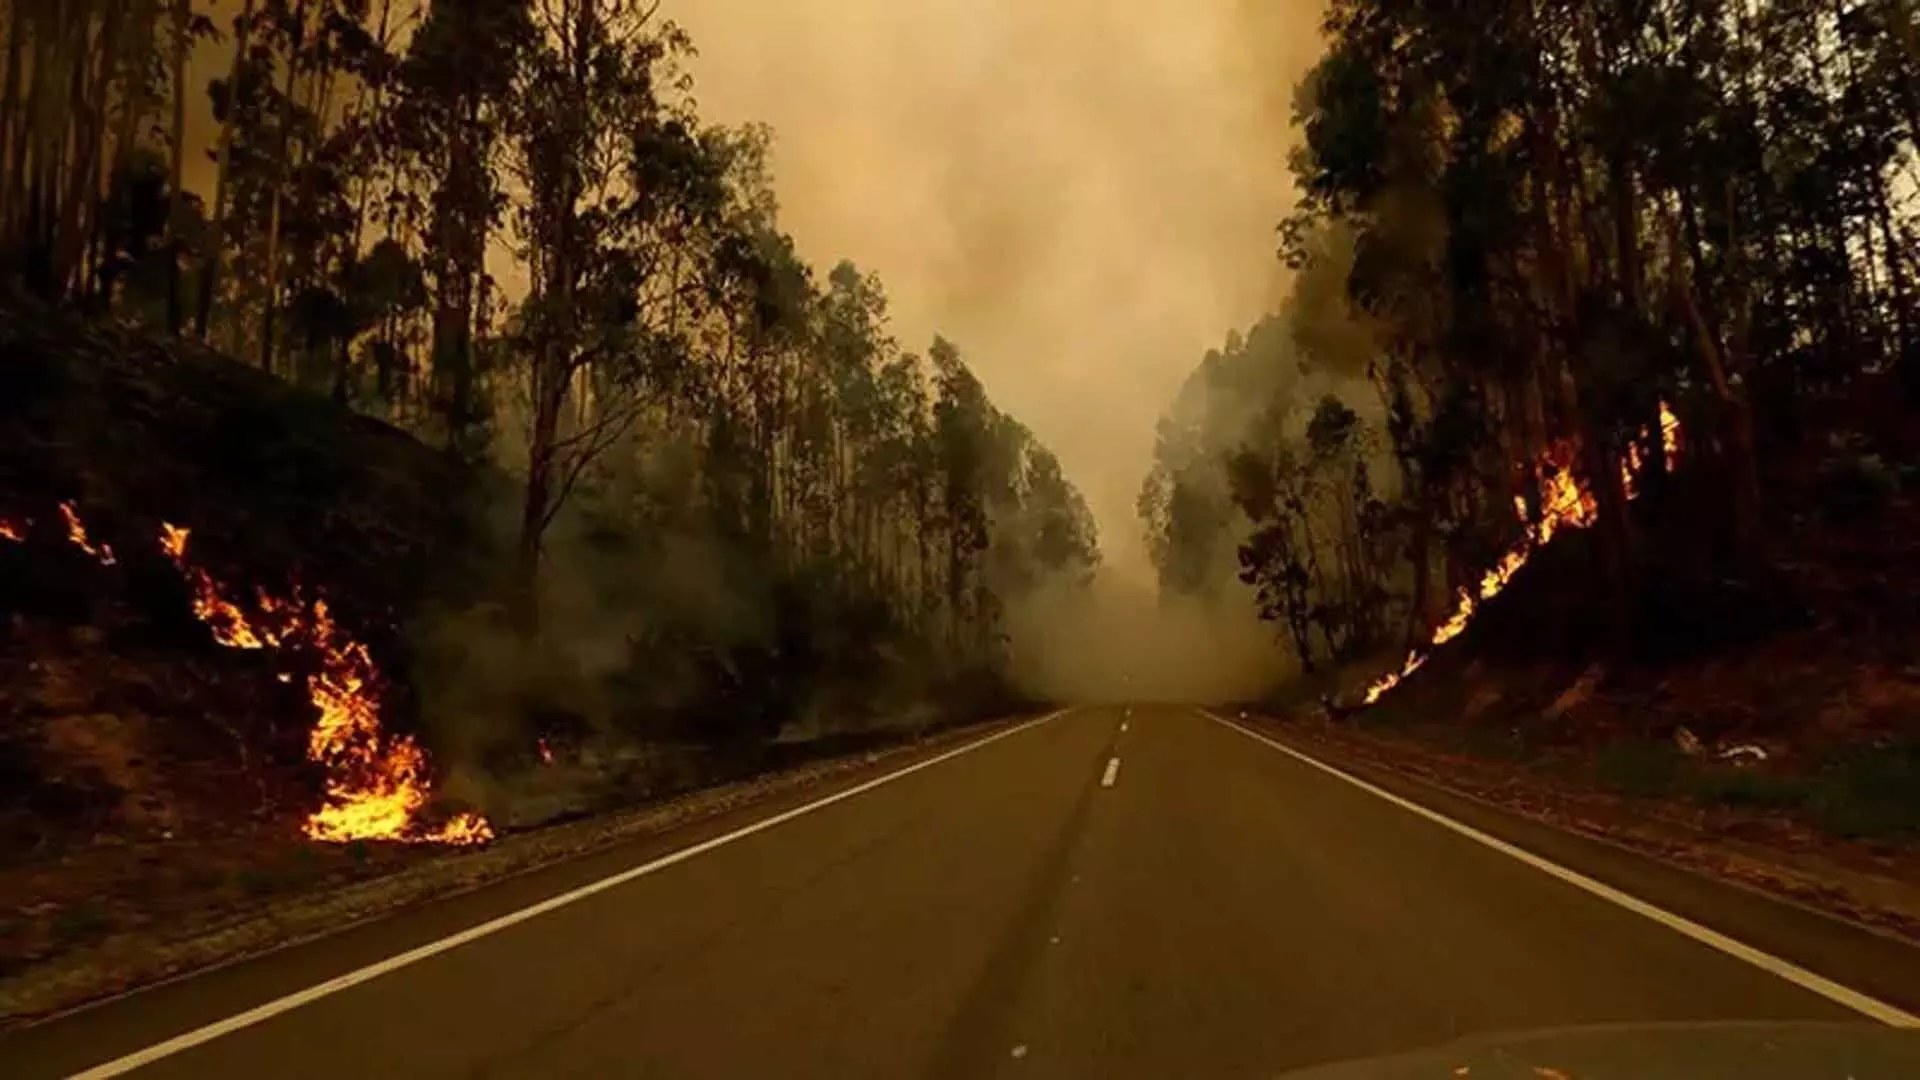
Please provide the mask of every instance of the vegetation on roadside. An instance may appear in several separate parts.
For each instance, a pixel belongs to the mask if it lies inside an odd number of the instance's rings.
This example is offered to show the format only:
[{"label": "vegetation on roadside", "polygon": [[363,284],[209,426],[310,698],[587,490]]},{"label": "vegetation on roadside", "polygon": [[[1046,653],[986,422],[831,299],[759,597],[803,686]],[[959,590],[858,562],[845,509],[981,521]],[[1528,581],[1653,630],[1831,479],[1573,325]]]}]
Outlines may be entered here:
[{"label": "vegetation on roadside", "polygon": [[[678,742],[757,761],[775,736],[954,722],[1010,707],[1005,610],[1041,589],[1083,584],[1099,559],[1091,516],[1054,456],[993,400],[951,341],[914,351],[895,339],[881,282],[849,262],[818,273],[780,226],[768,130],[704,124],[680,65],[693,43],[654,6],[625,0],[199,0],[17,0],[0,6],[0,523],[0,599],[9,612],[0,696],[27,721],[0,730],[0,763],[7,858],[47,858],[108,836],[260,829],[279,836],[331,781],[309,758],[314,706],[296,690],[326,670],[298,647],[271,658],[217,646],[195,593],[156,543],[162,521],[190,530],[192,560],[256,619],[285,597],[318,598],[378,666],[381,737],[421,733],[446,797],[517,819],[515,786],[554,759],[578,769],[586,803],[649,786],[646,745]],[[65,503],[119,559],[89,561],[60,523]],[[185,116],[203,93],[216,121],[212,139],[195,145]]]},{"label": "vegetation on roadside", "polygon": [[[1139,501],[1165,590],[1256,604],[1310,679],[1361,671],[1324,691],[1341,714],[1384,692],[1377,709],[1451,718],[1499,756],[1579,747],[1603,786],[1800,812],[1841,834],[1910,835],[1920,807],[1912,763],[1915,727],[1920,449],[1920,204],[1915,203],[1920,38],[1910,6],[1890,0],[1750,4],[1544,0],[1486,7],[1334,0],[1324,21],[1330,49],[1298,91],[1298,208],[1281,227],[1281,255],[1296,272],[1291,294],[1274,314],[1204,359],[1162,421],[1158,454]],[[1765,768],[1698,765],[1675,746],[1683,727],[1709,748],[1754,741],[1772,751]]]}]

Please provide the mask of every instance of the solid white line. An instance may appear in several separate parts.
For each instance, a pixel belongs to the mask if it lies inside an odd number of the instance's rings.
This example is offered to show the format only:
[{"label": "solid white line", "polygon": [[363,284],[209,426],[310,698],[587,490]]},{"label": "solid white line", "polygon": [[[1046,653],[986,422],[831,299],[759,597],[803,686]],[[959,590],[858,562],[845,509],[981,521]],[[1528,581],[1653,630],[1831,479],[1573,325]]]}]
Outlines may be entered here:
[{"label": "solid white line", "polygon": [[780,813],[478,925],[279,998],[73,1075],[69,1080],[96,1080],[126,1073],[235,1032],[607,890],[836,803],[846,800],[1044,723],[1069,711],[1064,709],[1009,728],[804,805]]},{"label": "solid white line", "polygon": [[1116,780],[1121,760],[1116,756],[1110,758],[1106,766],[1101,782],[1101,787],[1113,787]]},{"label": "solid white line", "polygon": [[1920,1028],[1920,1017],[1819,975],[1676,914],[1404,798],[1204,709],[1203,715],[1265,745],[1469,839],[1500,852],[1574,886],[1866,1016],[1897,1028]]}]

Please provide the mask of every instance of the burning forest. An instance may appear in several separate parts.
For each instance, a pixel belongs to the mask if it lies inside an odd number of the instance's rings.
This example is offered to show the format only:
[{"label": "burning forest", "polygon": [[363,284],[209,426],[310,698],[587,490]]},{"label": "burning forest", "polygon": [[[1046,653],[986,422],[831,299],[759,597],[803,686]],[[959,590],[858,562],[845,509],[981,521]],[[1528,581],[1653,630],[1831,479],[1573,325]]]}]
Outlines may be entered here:
[{"label": "burning forest", "polygon": [[[1588,528],[1598,520],[1598,500],[1577,474],[1578,446],[1564,441],[1549,449],[1531,470],[1536,479],[1540,505],[1539,521],[1532,520],[1525,497],[1516,495],[1513,504],[1524,531],[1521,540],[1484,573],[1476,586],[1459,589],[1451,613],[1432,633],[1425,647],[1411,650],[1400,668],[1379,678],[1365,689],[1363,705],[1372,705],[1423,666],[1436,648],[1463,634],[1482,605],[1501,593],[1535,554],[1564,532]],[[1680,451],[1681,425],[1666,402],[1660,404],[1661,461],[1648,462],[1636,443],[1621,466],[1623,490],[1630,502],[1640,494],[1639,478],[1646,467],[1671,468]]]},{"label": "burning forest", "polygon": [[[306,599],[297,586],[287,598],[256,588],[249,604],[241,601],[189,556],[190,529],[162,522],[157,546],[190,587],[193,613],[222,647],[269,651],[277,658],[281,682],[301,680],[315,716],[306,742],[307,757],[324,771],[324,801],[305,820],[302,832],[313,841],[332,843],[365,840],[461,845],[483,843],[493,836],[489,822],[474,813],[461,813],[436,826],[424,819],[433,784],[426,753],[412,737],[387,732],[382,722],[382,676],[367,647],[340,627],[324,598]],[[119,565],[111,546],[93,541],[76,506],[69,500],[58,505],[66,540],[105,567]],[[33,527],[32,519],[0,519],[0,540],[27,543]]]}]

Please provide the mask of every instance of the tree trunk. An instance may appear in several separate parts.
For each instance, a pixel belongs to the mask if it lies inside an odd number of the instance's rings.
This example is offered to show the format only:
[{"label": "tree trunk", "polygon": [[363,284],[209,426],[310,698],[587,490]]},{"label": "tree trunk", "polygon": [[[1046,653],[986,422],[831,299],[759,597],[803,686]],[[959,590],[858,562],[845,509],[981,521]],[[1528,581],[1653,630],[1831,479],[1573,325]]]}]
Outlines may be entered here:
[{"label": "tree trunk", "polygon": [[180,231],[185,211],[184,174],[189,0],[173,0],[172,24],[175,36],[172,64],[173,99],[171,138],[169,209],[163,246],[168,254],[166,294],[166,324],[169,335],[179,336],[182,325],[181,268]]},{"label": "tree trunk", "polygon": [[27,0],[12,0],[10,5],[5,64],[6,68],[4,88],[0,90],[0,252],[11,242],[12,209],[17,173],[14,150],[17,141],[24,141],[25,131],[16,121],[20,114],[21,72],[26,24],[25,9]]},{"label": "tree trunk", "polygon": [[291,114],[295,82],[301,65],[301,53],[305,35],[306,2],[302,0],[295,8],[285,81],[278,102],[278,151],[272,171],[269,216],[266,239],[266,268],[259,348],[259,358],[261,369],[271,372],[274,366],[276,317],[278,313],[281,260],[279,246],[285,172],[290,146]]},{"label": "tree trunk", "polygon": [[200,283],[194,331],[195,337],[205,342],[212,304],[217,288],[225,245],[225,188],[230,165],[234,114],[237,104],[237,81],[244,65],[253,18],[255,0],[243,0],[242,12],[236,21],[236,49],[226,84],[225,109],[226,117],[222,124],[217,146],[214,202],[209,227],[208,249]]},{"label": "tree trunk", "polygon": [[517,552],[514,592],[516,626],[525,639],[532,640],[539,634],[539,573],[544,533],[552,511],[552,486],[560,416],[564,407],[566,379],[558,373],[564,365],[563,358],[550,354],[535,359],[535,411],[531,435],[528,472]]},{"label": "tree trunk", "polygon": [[[111,91],[119,34],[125,29],[127,21],[119,3],[109,2],[101,7],[101,29],[90,49],[83,32],[80,52],[91,60],[76,75],[76,86],[85,85],[77,105],[73,131],[74,153],[56,235],[58,271],[62,289],[68,295],[83,296],[87,284],[83,276],[86,241],[92,215],[98,204],[98,166],[104,147],[107,124],[107,106]],[[82,72],[90,80],[82,84]]]}]

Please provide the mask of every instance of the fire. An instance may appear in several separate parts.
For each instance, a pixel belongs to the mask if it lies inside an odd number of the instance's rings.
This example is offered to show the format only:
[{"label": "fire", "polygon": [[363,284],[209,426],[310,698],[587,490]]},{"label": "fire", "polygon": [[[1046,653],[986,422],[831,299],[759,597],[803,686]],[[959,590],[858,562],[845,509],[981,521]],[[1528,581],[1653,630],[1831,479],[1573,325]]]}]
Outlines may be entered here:
[{"label": "fire", "polygon": [[552,750],[545,738],[541,738],[537,740],[537,747],[538,753],[543,764],[552,764],[554,760],[554,755]]},{"label": "fire", "polygon": [[[1663,400],[1660,405],[1660,421],[1663,455],[1668,465],[1676,460],[1680,451],[1680,422]],[[1622,468],[1624,485],[1629,498],[1637,497],[1636,481],[1645,463],[1640,443],[1636,442],[1629,447],[1627,459]],[[1641,434],[1644,438],[1647,433],[1643,428]]]},{"label": "fire", "polygon": [[90,542],[86,529],[71,501],[63,501],[58,505],[65,522],[69,540],[74,544],[105,566],[113,566],[117,561],[110,546],[103,544],[96,546]]},{"label": "fire", "polygon": [[483,842],[493,835],[489,823],[476,815],[463,813],[433,832],[419,832],[415,820],[427,801],[431,786],[424,752],[410,737],[385,735],[380,725],[379,673],[366,647],[341,631],[323,599],[305,604],[297,593],[288,601],[256,589],[254,617],[231,601],[210,574],[186,559],[189,530],[163,522],[159,544],[192,587],[194,612],[223,646],[253,650],[298,644],[312,651],[319,669],[306,677],[306,690],[319,718],[308,738],[308,758],[326,768],[326,804],[309,816],[304,831],[311,840],[334,842],[375,839],[464,844]]},{"label": "fire", "polygon": [[[492,838],[490,825],[478,815],[462,814],[432,832],[422,831],[416,823],[431,788],[424,751],[408,736],[387,737],[380,726],[379,673],[366,647],[341,631],[323,599],[307,604],[297,593],[287,600],[256,589],[251,614],[233,601],[209,573],[186,558],[190,529],[162,522],[158,545],[191,586],[193,612],[223,646],[241,649],[275,649],[294,644],[312,652],[319,669],[306,677],[306,690],[320,717],[309,736],[308,757],[326,769],[326,804],[310,816],[303,831],[313,840],[338,842],[365,838],[472,845]],[[64,500],[59,506],[70,542],[108,567],[118,562],[109,545],[93,543],[73,502]],[[0,518],[0,538],[22,543],[26,535],[25,524]],[[282,672],[279,680],[291,683],[292,675]]]},{"label": "fire", "polygon": [[[1540,521],[1530,522],[1525,498],[1515,497],[1516,511],[1526,530],[1522,540],[1483,575],[1476,589],[1460,589],[1452,614],[1435,629],[1425,650],[1411,650],[1400,669],[1376,680],[1365,692],[1362,704],[1370,705],[1422,667],[1435,648],[1462,634],[1481,605],[1501,592],[1538,549],[1545,546],[1561,531],[1590,527],[1598,517],[1598,504],[1592,493],[1581,486],[1574,472],[1575,453],[1572,445],[1563,443],[1549,450],[1535,469],[1541,504]],[[1678,420],[1665,401],[1660,403],[1661,439],[1666,466],[1678,459],[1681,429]],[[1637,479],[1646,464],[1638,444],[1633,445],[1621,469],[1628,500],[1638,497]]]}]

